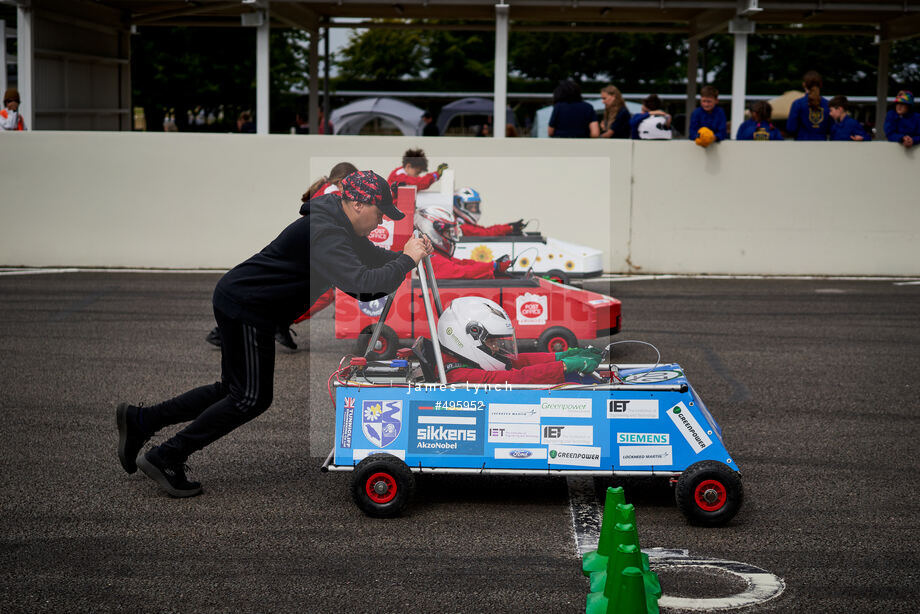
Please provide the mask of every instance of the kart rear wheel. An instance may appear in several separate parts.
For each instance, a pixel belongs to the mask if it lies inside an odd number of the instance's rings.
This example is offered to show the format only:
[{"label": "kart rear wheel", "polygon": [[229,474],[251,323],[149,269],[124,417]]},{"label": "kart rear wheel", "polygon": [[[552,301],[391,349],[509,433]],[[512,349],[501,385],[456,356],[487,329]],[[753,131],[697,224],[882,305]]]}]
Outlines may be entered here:
[{"label": "kart rear wheel", "polygon": [[545,352],[560,352],[565,351],[578,345],[576,336],[568,329],[564,327],[551,327],[543,332],[538,339],[538,351]]},{"label": "kart rear wheel", "polygon": [[676,504],[691,524],[702,526],[721,526],[726,524],[736,515],[743,501],[743,487],[739,473],[720,462],[716,461],[701,461],[692,465],[679,476],[675,492]]},{"label": "kart rear wheel", "polygon": [[569,275],[563,271],[558,269],[551,269],[541,276],[545,278],[555,282],[568,285],[570,280]]},{"label": "kart rear wheel", "polygon": [[[384,325],[378,338],[377,347],[367,355],[369,360],[386,360],[394,358],[399,347],[398,341],[398,337],[394,330],[388,326]],[[355,348],[355,353],[360,356],[364,356],[365,351],[366,351],[374,329],[374,326],[368,326],[359,334]]]},{"label": "kart rear wheel", "polygon": [[369,516],[379,518],[389,518],[399,515],[406,506],[414,490],[415,480],[407,465],[400,458],[387,454],[373,454],[362,460],[357,466],[353,474],[351,487],[352,495],[358,507]]}]

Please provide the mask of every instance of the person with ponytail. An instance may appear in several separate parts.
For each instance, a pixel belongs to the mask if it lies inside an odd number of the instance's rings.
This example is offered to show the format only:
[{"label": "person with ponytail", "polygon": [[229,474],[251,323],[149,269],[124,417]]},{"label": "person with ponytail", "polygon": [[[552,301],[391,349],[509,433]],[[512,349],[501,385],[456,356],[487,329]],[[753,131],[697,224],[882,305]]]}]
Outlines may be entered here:
[{"label": "person with ponytail", "polygon": [[325,195],[334,192],[339,191],[341,181],[348,175],[358,170],[353,164],[347,162],[341,162],[332,167],[328,177],[323,177],[314,182],[302,197],[302,202],[305,203],[312,198]]},{"label": "person with ponytail", "polygon": [[797,141],[827,141],[832,123],[828,101],[820,95],[823,84],[821,76],[818,72],[811,70],[806,73],[803,78],[803,86],[806,95],[794,101],[791,106],[785,130]]}]

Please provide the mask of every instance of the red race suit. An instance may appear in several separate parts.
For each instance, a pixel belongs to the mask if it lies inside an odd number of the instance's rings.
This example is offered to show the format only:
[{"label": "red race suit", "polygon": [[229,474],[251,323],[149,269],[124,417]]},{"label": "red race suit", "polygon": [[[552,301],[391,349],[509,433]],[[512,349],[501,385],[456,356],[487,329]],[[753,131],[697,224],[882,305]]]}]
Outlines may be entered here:
[{"label": "red race suit", "polygon": [[418,190],[423,190],[429,188],[434,182],[438,180],[439,176],[437,172],[432,172],[417,176],[412,176],[408,175],[403,167],[398,167],[389,174],[387,181],[391,186],[395,183],[393,182],[416,186]]},{"label": "red race suit", "polygon": [[466,366],[457,358],[448,352],[444,352],[444,359],[447,382],[454,383],[523,384],[557,384],[565,382],[564,366],[562,362],[556,359],[554,353],[525,353],[519,354],[517,359],[512,362],[512,368],[507,370],[493,371]]}]

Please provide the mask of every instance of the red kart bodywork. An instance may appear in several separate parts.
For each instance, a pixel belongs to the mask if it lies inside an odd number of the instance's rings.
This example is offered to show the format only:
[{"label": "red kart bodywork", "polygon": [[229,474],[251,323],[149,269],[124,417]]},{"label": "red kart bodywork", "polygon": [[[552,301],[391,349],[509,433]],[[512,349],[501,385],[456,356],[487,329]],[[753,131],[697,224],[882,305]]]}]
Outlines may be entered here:
[{"label": "red kart bodywork", "polygon": [[[470,280],[466,279],[438,280],[442,304],[446,307],[453,299],[463,296],[479,296],[490,299],[501,305],[513,320],[518,340],[536,340],[538,351],[562,351],[582,340],[604,337],[617,333],[621,325],[621,302],[612,297],[539,278],[511,278]],[[395,355],[397,340],[411,341],[420,336],[428,337],[428,325],[419,282],[410,274],[397,290],[377,348],[377,354],[383,357]],[[362,303],[337,289],[335,295],[335,334],[338,339],[362,338],[365,345],[387,299]],[[415,206],[415,188],[400,187],[396,206],[407,215],[401,221],[393,222],[388,220],[371,234],[370,239],[380,246],[399,251],[411,235]]]}]

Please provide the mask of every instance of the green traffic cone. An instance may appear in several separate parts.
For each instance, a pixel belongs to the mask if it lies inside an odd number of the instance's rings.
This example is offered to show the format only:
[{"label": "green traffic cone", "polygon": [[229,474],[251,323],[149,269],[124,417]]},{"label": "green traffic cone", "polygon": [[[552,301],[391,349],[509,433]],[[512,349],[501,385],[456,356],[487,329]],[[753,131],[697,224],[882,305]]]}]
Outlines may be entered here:
[{"label": "green traffic cone", "polygon": [[642,570],[636,567],[628,567],[622,571],[616,601],[608,600],[613,607],[610,611],[619,614],[657,614],[659,610],[656,598],[647,598]]},{"label": "green traffic cone", "polygon": [[[634,545],[620,545],[614,555],[610,557],[608,567],[606,573],[607,578],[620,578],[623,570],[630,567],[638,567],[640,560],[640,552],[638,547]],[[606,582],[602,588],[604,595],[617,604],[617,594],[620,587],[618,582]]]},{"label": "green traffic cone", "polygon": [[632,524],[637,527],[635,508],[633,504],[617,504],[615,512],[616,518],[616,522],[622,524]]},{"label": "green traffic cone", "polygon": [[618,522],[615,516],[618,505],[625,503],[625,492],[623,487],[607,487],[602,523],[598,544],[598,549],[583,554],[583,573],[587,578],[592,572],[606,569],[607,558],[615,548],[611,534],[613,528]]},{"label": "green traffic cone", "polygon": [[[614,526],[613,536],[615,543],[615,547],[624,546],[634,546],[639,551],[638,534],[634,524],[618,524]],[[607,581],[607,575],[609,567],[609,558],[608,565],[602,570],[595,571],[590,574],[590,589],[592,592],[603,591]],[[641,555],[635,565],[641,568]],[[621,571],[625,566],[619,568]]]}]

